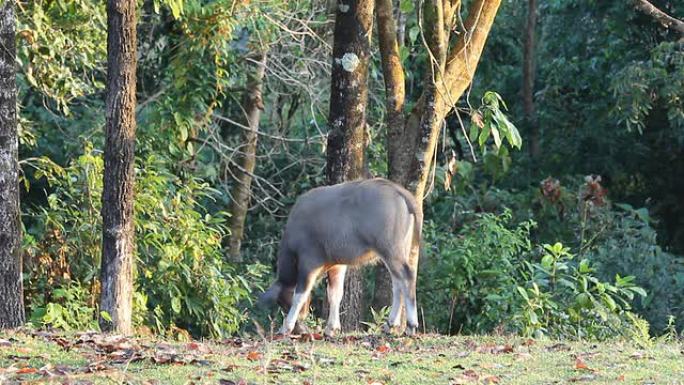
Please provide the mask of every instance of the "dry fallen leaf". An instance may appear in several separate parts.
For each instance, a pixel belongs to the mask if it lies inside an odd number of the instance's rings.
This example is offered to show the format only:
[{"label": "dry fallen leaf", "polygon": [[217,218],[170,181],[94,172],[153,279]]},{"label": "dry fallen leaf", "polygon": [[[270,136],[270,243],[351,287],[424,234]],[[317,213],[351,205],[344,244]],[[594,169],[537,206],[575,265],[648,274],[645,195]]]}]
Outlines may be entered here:
[{"label": "dry fallen leaf", "polygon": [[576,358],[575,365],[575,369],[577,370],[581,370],[594,371],[594,369],[590,368],[586,363],[581,356],[579,356]]},{"label": "dry fallen leaf", "polygon": [[492,375],[491,376],[487,376],[483,378],[482,382],[487,385],[492,384],[498,384],[500,381],[499,377]]},{"label": "dry fallen leaf", "polygon": [[248,353],[246,358],[250,361],[255,361],[260,360],[263,356],[263,354],[259,352],[255,351],[252,351]]},{"label": "dry fallen leaf", "polygon": [[30,374],[35,373],[39,370],[38,369],[29,367],[23,367],[25,368],[21,368],[16,371],[17,374]]},{"label": "dry fallen leaf", "polygon": [[377,352],[382,353],[387,353],[391,351],[391,347],[387,344],[382,344],[384,345],[379,345],[376,349]]},{"label": "dry fallen leaf", "polygon": [[470,369],[463,371],[463,376],[471,380],[478,380],[480,377],[478,373],[471,369]]}]

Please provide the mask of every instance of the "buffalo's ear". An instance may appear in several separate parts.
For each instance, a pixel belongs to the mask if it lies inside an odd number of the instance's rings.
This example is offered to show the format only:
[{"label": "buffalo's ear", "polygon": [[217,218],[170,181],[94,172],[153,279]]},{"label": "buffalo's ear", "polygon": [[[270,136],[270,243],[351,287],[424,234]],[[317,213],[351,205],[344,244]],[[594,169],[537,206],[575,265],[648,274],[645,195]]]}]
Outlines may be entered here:
[{"label": "buffalo's ear", "polygon": [[281,283],[275,282],[263,293],[260,296],[257,302],[257,306],[262,309],[266,309],[271,308],[275,305],[280,295],[282,288]]}]

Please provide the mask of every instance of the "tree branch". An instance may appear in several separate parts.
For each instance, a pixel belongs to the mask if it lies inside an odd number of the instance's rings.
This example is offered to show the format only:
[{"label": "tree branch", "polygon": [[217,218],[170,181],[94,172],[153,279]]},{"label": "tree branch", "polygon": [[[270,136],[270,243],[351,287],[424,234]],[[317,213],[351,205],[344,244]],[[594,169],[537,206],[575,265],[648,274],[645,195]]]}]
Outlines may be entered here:
[{"label": "tree branch", "polygon": [[636,9],[653,18],[666,28],[671,28],[677,31],[684,36],[684,22],[678,19],[671,16],[652,5],[649,1],[645,0],[633,0],[633,3]]}]

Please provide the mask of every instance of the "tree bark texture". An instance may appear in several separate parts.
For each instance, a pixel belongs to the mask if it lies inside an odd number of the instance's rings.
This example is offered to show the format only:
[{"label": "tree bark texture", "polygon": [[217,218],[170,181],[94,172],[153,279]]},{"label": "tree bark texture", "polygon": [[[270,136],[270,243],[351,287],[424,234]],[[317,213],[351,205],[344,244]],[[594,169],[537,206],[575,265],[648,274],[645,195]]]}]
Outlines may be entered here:
[{"label": "tree bark texture", "polygon": [[[368,86],[367,82],[374,4],[374,0],[339,0],[337,5],[333,49],[332,77],[329,120],[330,131],[328,135],[326,174],[328,184],[335,184],[356,179],[363,177],[365,144],[366,110],[368,95]],[[363,314],[363,280],[360,270],[350,268],[345,279],[345,295],[342,302],[341,323],[344,330],[359,330]]]},{"label": "tree bark texture", "polygon": [[134,172],[136,84],[136,0],[108,0],[107,6],[108,20],[108,43],[106,109],[106,137],[104,159],[103,203],[102,207],[103,227],[100,310],[108,313],[111,318],[111,322],[101,317],[99,321],[102,330],[128,334],[132,332],[132,310],[134,246],[134,224],[133,211],[134,189]]},{"label": "tree bark texture", "polygon": [[21,224],[20,220],[18,146],[16,101],[17,95],[15,59],[16,55],[15,34],[15,12],[13,0],[6,0],[0,7],[0,329],[19,327],[25,320],[22,279],[21,258]]},{"label": "tree bark texture", "polygon": [[525,119],[529,130],[530,142],[529,151],[530,157],[534,160],[538,158],[540,150],[540,143],[539,130],[536,119],[534,101],[534,91],[535,65],[534,56],[537,10],[536,0],[528,0],[528,11],[525,37],[523,55],[523,88],[522,86]]},{"label": "tree bark texture", "polygon": [[[434,160],[440,130],[445,118],[471,83],[488,35],[499,7],[501,0],[475,0],[469,3],[468,15],[463,24],[465,31],[460,31],[457,40],[448,36],[456,25],[456,15],[461,7],[461,0],[426,0],[420,12],[422,32],[428,52],[427,75],[424,80],[423,94],[419,98],[411,111],[404,115],[404,122],[401,126],[393,122],[396,118],[393,113],[395,100],[404,100],[403,87],[389,87],[388,83],[403,83],[403,71],[392,65],[393,45],[390,34],[382,33],[386,29],[391,29],[394,22],[379,11],[386,5],[380,0],[378,6],[379,39],[381,46],[381,57],[385,79],[388,116],[388,166],[390,179],[404,186],[416,196],[418,203],[422,205]],[[376,309],[391,303],[391,293],[388,276],[383,269],[376,269],[376,290],[373,303]],[[455,40],[454,46],[448,47],[448,42]]]},{"label": "tree bark texture", "polygon": [[264,52],[259,59],[255,72],[247,88],[243,103],[247,122],[248,130],[244,130],[242,143],[237,161],[239,165],[233,172],[235,179],[232,191],[231,214],[231,233],[229,243],[229,252],[231,259],[235,262],[241,262],[241,244],[244,234],[244,228],[246,216],[249,207],[252,177],[256,163],[256,153],[260,119],[263,108],[262,87],[266,63],[266,56]]}]

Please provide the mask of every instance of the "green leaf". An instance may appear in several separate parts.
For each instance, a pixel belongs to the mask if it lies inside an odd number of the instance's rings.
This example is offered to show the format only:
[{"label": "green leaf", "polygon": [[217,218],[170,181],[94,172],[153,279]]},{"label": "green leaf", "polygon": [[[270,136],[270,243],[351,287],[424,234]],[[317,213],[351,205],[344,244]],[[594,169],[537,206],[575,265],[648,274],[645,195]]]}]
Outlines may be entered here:
[{"label": "green leaf", "polygon": [[183,143],[187,141],[189,134],[188,136],[188,131],[187,127],[183,124],[179,125],[180,140]]},{"label": "green leaf", "polygon": [[583,274],[586,273],[590,273],[592,270],[589,262],[587,259],[583,259],[580,263],[579,266],[579,272]]},{"label": "green leaf", "polygon": [[110,315],[107,311],[101,311],[99,314],[102,319],[108,322],[112,322],[112,319]]},{"label": "green leaf", "polygon": [[479,135],[479,126],[476,124],[471,122],[469,134],[469,138],[471,142],[475,142],[477,139]]},{"label": "green leaf", "polygon": [[400,8],[401,12],[408,13],[412,12],[414,9],[414,1],[412,0],[401,0],[400,4]]},{"label": "green leaf", "polygon": [[183,0],[168,0],[168,5],[170,8],[174,19],[179,19],[181,15],[183,12]]},{"label": "green leaf", "polygon": [[415,42],[420,32],[420,30],[418,26],[414,26],[409,29],[409,38],[411,43]]},{"label": "green leaf", "polygon": [[177,314],[181,312],[181,302],[180,298],[176,297],[173,297],[171,303],[172,310]]},{"label": "green leaf", "polygon": [[636,293],[642,297],[647,297],[647,293],[643,288],[636,286],[635,287],[631,287],[630,290]]},{"label": "green leaf", "polygon": [[582,307],[588,307],[591,305],[591,301],[590,297],[588,293],[581,293],[576,296],[576,302]]},{"label": "green leaf", "polygon": [[480,147],[483,147],[490,134],[491,130],[491,125],[488,121],[481,130],[478,140]]},{"label": "green leaf", "polygon": [[491,132],[492,136],[493,136],[496,148],[499,149],[501,146],[502,141],[500,136],[499,131],[496,127],[492,127]]}]

